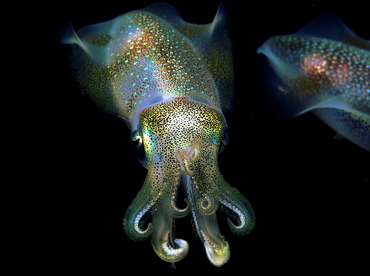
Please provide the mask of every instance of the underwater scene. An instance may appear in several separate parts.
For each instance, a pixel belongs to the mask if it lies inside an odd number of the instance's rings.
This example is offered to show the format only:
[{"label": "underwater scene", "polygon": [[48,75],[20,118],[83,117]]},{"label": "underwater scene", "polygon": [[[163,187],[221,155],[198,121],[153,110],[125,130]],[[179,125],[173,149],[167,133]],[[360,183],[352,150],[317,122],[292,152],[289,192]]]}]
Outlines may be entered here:
[{"label": "underwater scene", "polygon": [[173,272],[197,272],[201,269],[248,274],[338,272],[357,273],[365,268],[367,204],[364,191],[370,182],[370,33],[367,13],[355,2],[341,4],[331,1],[311,1],[238,4],[234,1],[165,1],[142,1],[133,3],[112,0],[101,3],[85,1],[38,1],[13,7],[23,26],[11,35],[14,70],[10,79],[19,95],[17,108],[10,113],[15,153],[10,164],[12,168],[8,202],[11,230],[10,266],[17,272],[36,271],[49,274],[57,271],[117,275],[128,273]]}]

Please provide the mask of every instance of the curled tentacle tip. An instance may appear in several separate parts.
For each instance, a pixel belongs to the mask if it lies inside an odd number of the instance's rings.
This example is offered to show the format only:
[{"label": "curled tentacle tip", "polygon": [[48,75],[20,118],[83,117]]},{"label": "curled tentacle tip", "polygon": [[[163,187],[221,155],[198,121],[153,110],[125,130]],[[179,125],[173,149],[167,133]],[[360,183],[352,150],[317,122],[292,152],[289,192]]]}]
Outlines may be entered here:
[{"label": "curled tentacle tip", "polygon": [[153,225],[152,227],[152,223],[149,223],[146,229],[144,230],[141,229],[138,223],[135,223],[134,226],[134,228],[137,234],[146,236],[147,238],[150,234],[151,236]]},{"label": "curled tentacle tip", "polygon": [[255,223],[254,219],[253,221],[248,221],[248,222],[244,224],[236,225],[232,222],[232,220],[228,218],[228,222],[229,228],[234,234],[241,235],[241,236],[249,234],[252,230],[254,227]]},{"label": "curled tentacle tip", "polygon": [[[255,215],[253,209],[245,198],[241,196],[240,197],[241,200],[237,200],[235,205],[224,200],[221,201],[222,205],[228,209],[231,213],[228,212],[228,216],[234,219],[228,218],[228,224],[231,231],[238,235],[245,235],[249,233],[253,229],[255,222]],[[238,222],[237,224],[233,223],[233,220]]]},{"label": "curled tentacle tip", "polygon": [[155,248],[154,248],[158,256],[165,261],[170,262],[177,262],[183,259],[187,254],[189,250],[189,246],[187,241],[180,239],[175,239],[174,242],[177,246],[179,248],[174,248],[167,242],[163,242],[161,245],[159,251]]},{"label": "curled tentacle tip", "polygon": [[173,213],[177,218],[181,218],[184,217],[190,213],[189,203],[188,199],[185,199],[186,203],[186,207],[182,208],[178,208],[175,203],[172,203],[173,212],[175,213]]},{"label": "curled tentacle tip", "polygon": [[211,243],[209,241],[205,240],[204,245],[208,259],[214,266],[219,267],[223,266],[229,260],[230,256],[230,248],[228,242],[226,242],[224,246],[221,247]]},{"label": "curled tentacle tip", "polygon": [[130,238],[134,240],[141,241],[142,241],[146,239],[152,234],[153,230],[153,228],[152,223],[149,223],[146,229],[141,229],[141,228],[138,221],[135,221],[133,222],[129,220],[125,217],[123,221],[123,226],[125,231]]},{"label": "curled tentacle tip", "polygon": [[186,240],[180,239],[175,239],[174,242],[179,248],[180,249],[183,251],[186,251],[186,253],[188,252],[189,248],[188,242]]},{"label": "curled tentacle tip", "polygon": [[247,234],[253,229],[254,225],[254,220],[252,221],[246,221],[245,218],[241,217],[240,218],[240,224],[236,225],[234,224],[230,218],[227,218],[228,220],[229,229],[234,233],[238,235],[245,235]]},{"label": "curled tentacle tip", "polygon": [[215,201],[214,198],[210,197],[205,197],[207,198],[201,198],[198,202],[198,209],[202,214],[207,215],[211,215],[215,213],[218,209],[218,202]]}]

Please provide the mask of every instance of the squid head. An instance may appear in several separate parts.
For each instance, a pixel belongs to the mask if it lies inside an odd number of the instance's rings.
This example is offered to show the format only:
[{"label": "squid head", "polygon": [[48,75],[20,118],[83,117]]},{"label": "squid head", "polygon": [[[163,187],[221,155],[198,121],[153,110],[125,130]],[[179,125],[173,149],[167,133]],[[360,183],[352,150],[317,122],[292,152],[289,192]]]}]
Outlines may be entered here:
[{"label": "squid head", "polygon": [[[253,217],[250,205],[239,192],[226,183],[218,168],[217,158],[220,151],[226,145],[228,137],[225,118],[221,112],[205,104],[186,98],[177,98],[146,108],[139,114],[139,129],[133,132],[132,138],[141,153],[143,165],[148,169],[148,174],[142,189],[130,207],[124,219],[125,230],[131,238],[141,240],[151,235],[152,244],[156,253],[164,260],[170,262],[180,261],[187,254],[188,246],[186,241],[179,239],[172,240],[172,220],[191,214],[198,235],[204,244],[208,258],[214,265],[219,266],[225,263],[229,258],[230,253],[229,245],[221,235],[217,223],[216,212],[221,206],[228,209],[234,213],[237,221],[236,225],[230,220],[229,225],[236,233],[245,234],[251,229]],[[152,216],[152,221],[144,230],[141,224],[143,218],[149,211]],[[178,194],[184,194],[187,207],[179,208]]]}]

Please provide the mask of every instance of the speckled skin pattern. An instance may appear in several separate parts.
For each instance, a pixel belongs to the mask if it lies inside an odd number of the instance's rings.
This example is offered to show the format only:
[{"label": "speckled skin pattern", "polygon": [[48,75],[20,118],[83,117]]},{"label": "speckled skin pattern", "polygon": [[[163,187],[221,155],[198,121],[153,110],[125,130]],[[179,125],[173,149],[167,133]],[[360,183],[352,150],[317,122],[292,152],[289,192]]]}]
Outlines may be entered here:
[{"label": "speckled skin pattern", "polygon": [[[298,115],[311,110],[320,118],[340,134],[370,152],[370,42],[360,38],[350,31],[339,19],[332,15],[325,15],[306,28],[293,35],[278,36],[270,38],[257,51],[266,55],[270,63],[278,76],[279,80],[275,82],[275,91],[280,99],[288,103],[283,107]],[[319,29],[324,29],[327,33],[318,33]]]},{"label": "speckled skin pattern", "polygon": [[[227,126],[223,111],[230,109],[231,99],[232,69],[230,43],[223,19],[224,13],[221,5],[213,23],[202,25],[185,23],[171,6],[160,2],[141,10],[130,12],[107,22],[86,26],[75,33],[71,25],[65,29],[63,43],[70,45],[72,70],[82,91],[96,103],[104,112],[117,115],[123,118],[132,131],[131,138],[138,152],[139,159],[148,172],[144,185],[128,209],[123,222],[124,228],[128,236],[135,240],[143,240],[151,236],[152,246],[159,257],[168,262],[176,262],[185,257],[189,249],[188,243],[181,239],[173,239],[173,220],[190,214],[194,223],[195,231],[204,244],[207,256],[213,265],[220,266],[226,263],[230,256],[229,244],[224,239],[219,230],[216,217],[216,210],[225,211],[233,220],[235,224],[229,220],[229,226],[236,234],[246,234],[254,227],[254,212],[247,200],[234,188],[225,181],[218,168],[217,158],[219,153],[227,145]],[[145,227],[149,215],[152,221]],[[184,200],[178,197],[179,193],[184,194]]]}]

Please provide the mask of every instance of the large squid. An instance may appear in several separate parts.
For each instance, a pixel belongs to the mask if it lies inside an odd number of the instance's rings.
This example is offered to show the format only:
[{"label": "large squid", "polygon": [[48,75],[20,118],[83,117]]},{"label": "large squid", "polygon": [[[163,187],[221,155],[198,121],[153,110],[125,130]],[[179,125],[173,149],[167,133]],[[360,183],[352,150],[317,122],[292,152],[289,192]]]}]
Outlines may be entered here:
[{"label": "large squid", "polygon": [[[233,78],[231,48],[229,37],[224,21],[225,13],[221,5],[214,20],[211,24],[199,25],[186,23],[171,5],[158,3],[140,10],[132,11],[106,22],[86,26],[75,32],[71,25],[67,26],[63,32],[62,42],[69,45],[72,71],[82,91],[96,103],[104,112],[122,117],[131,130],[131,139],[141,163],[148,171],[143,187],[129,207],[123,221],[125,231],[130,238],[136,240],[143,240],[151,236],[152,246],[159,257],[168,262],[177,262],[184,258],[188,252],[189,246],[185,240],[173,238],[173,221],[190,214],[192,218],[195,230],[204,245],[207,256],[213,265],[220,266],[228,261],[230,254],[229,244],[220,233],[216,217],[216,210],[223,210],[229,215],[229,226],[237,234],[247,234],[253,227],[255,222],[253,209],[241,193],[226,182],[220,172],[218,165],[218,155],[228,143],[227,125],[223,112],[230,110]],[[184,201],[179,200],[179,194],[184,194]],[[149,224],[144,223],[151,214],[151,220]]]},{"label": "large squid", "polygon": [[258,53],[266,55],[274,73],[268,76],[274,88],[269,96],[280,113],[296,116],[311,111],[338,133],[364,149],[370,151],[370,41],[359,37],[334,15],[328,14],[322,16],[295,34],[289,35],[275,36],[269,39],[258,49]]}]

